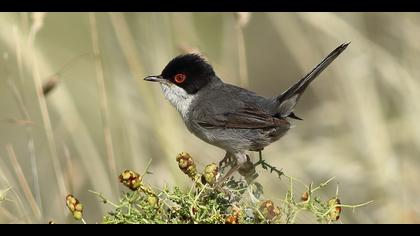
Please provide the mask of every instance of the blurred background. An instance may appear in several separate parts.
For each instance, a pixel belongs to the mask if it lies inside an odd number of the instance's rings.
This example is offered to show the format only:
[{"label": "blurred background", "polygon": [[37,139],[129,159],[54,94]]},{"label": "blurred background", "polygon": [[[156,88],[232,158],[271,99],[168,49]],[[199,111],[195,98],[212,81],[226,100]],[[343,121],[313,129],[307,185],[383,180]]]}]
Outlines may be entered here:
[{"label": "blurred background", "polygon": [[[266,96],[277,95],[301,78],[341,43],[351,41],[350,47],[309,87],[296,108],[296,114],[305,120],[293,122],[296,126],[282,139],[266,148],[262,154],[268,162],[307,184],[317,184],[335,176],[333,183],[318,193],[325,197],[333,197],[338,183],[341,203],[354,204],[375,200],[369,205],[355,210],[345,209],[341,220],[345,223],[420,223],[419,179],[420,157],[420,73],[420,14],[413,13],[46,13],[0,13],[0,223],[45,223],[52,219],[58,223],[75,223],[65,207],[65,196],[72,192],[84,205],[85,220],[90,223],[100,222],[103,214],[109,210],[88,189],[100,192],[115,202],[125,189],[118,183],[117,175],[125,169],[144,171],[149,161],[152,174],[145,177],[146,182],[157,187],[180,185],[186,188],[192,184],[179,170],[174,157],[181,151],[190,152],[200,169],[212,162],[218,162],[224,156],[224,151],[203,142],[188,132],[176,111],[164,98],[158,86],[141,80],[147,75],[159,74],[168,61],[180,53],[199,51],[212,63],[218,75],[226,82],[241,86]],[[264,187],[266,197],[280,202],[289,186],[287,179],[280,179],[259,168],[259,181]],[[298,216],[298,223],[316,222],[310,215]],[[300,196],[303,186],[295,186],[296,196]]]}]

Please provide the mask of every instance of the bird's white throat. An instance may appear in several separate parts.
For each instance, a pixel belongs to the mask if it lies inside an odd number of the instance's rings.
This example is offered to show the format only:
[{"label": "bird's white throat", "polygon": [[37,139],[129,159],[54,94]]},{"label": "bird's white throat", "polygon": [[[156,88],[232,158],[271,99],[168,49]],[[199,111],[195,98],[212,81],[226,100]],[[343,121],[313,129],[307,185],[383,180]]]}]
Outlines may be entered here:
[{"label": "bird's white throat", "polygon": [[184,118],[186,118],[187,114],[192,103],[195,97],[195,95],[188,94],[185,90],[175,85],[170,85],[162,83],[161,82],[161,87],[164,95],[167,100],[177,109]]}]

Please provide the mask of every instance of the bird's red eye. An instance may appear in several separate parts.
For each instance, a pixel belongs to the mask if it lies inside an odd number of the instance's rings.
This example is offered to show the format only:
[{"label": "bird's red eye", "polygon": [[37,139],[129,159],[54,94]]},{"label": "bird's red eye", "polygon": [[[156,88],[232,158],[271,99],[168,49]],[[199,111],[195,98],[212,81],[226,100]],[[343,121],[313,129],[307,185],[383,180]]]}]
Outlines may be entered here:
[{"label": "bird's red eye", "polygon": [[174,78],[175,82],[179,84],[184,82],[186,78],[186,75],[181,73],[182,74],[176,74]]}]

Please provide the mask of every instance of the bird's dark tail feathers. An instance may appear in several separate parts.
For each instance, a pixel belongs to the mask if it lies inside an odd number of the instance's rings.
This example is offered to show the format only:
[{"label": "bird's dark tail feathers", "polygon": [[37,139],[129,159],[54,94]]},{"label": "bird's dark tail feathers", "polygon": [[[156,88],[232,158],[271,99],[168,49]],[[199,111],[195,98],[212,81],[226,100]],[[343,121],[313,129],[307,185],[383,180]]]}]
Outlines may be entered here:
[{"label": "bird's dark tail feathers", "polygon": [[282,117],[289,117],[299,119],[293,112],[293,108],[294,108],[299,98],[303,93],[309,84],[333,61],[346,49],[350,42],[342,44],[334,50],[326,57],[309,73],[295,84],[288,89],[276,98],[275,97],[276,101],[279,105],[278,111],[278,115]]}]

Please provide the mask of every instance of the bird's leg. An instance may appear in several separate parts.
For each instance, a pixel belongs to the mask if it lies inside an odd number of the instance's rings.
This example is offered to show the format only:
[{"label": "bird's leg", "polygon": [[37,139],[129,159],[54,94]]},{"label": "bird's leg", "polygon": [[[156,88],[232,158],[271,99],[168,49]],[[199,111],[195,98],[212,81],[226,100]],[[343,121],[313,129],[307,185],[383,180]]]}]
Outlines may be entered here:
[{"label": "bird's leg", "polygon": [[233,153],[233,155],[236,159],[236,164],[233,166],[231,168],[222,178],[217,181],[216,186],[219,186],[226,180],[245,163],[247,162],[247,156],[245,153],[241,152],[236,152],[238,153]]},{"label": "bird's leg", "polygon": [[256,166],[264,164],[265,162],[262,157],[262,149],[257,151],[259,152],[259,160],[254,164],[255,168]]},{"label": "bird's leg", "polygon": [[234,163],[233,157],[234,157],[232,153],[230,152],[226,152],[225,156],[219,163],[219,168],[222,173],[224,169],[228,166],[232,166],[234,165],[233,161]]}]

